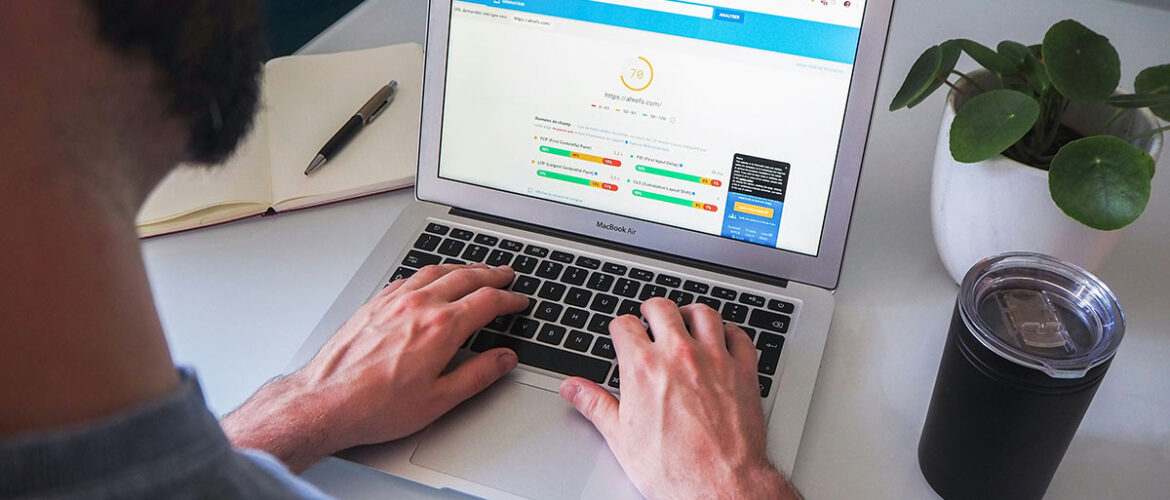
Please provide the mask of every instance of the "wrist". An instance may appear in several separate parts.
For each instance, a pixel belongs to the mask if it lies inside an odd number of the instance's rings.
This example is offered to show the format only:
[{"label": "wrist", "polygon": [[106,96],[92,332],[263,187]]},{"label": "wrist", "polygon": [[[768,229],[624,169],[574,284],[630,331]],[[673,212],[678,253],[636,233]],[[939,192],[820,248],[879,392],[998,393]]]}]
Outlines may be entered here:
[{"label": "wrist", "polygon": [[773,499],[794,500],[800,498],[787,479],[770,463],[765,461],[749,468],[738,476],[741,480],[737,482],[737,491],[732,497],[750,499]]},{"label": "wrist", "polygon": [[294,375],[275,379],[267,383],[242,405],[221,419],[221,426],[234,447],[260,450],[270,454],[282,461],[289,469],[298,474],[322,458],[336,451],[330,445],[330,430],[326,424],[327,418],[325,399],[311,391]]}]

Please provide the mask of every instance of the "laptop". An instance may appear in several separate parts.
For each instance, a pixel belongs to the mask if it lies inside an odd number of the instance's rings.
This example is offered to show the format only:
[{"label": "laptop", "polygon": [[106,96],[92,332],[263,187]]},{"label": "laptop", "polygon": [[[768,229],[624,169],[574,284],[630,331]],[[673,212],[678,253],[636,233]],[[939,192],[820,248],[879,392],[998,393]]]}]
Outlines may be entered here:
[{"label": "laptop", "polygon": [[781,471],[793,471],[826,341],[893,0],[431,0],[429,7],[416,201],[400,215],[322,319],[289,366],[302,367],[358,307],[393,280],[409,277],[422,266],[445,262],[511,265],[518,273],[510,288],[531,298],[524,313],[495,319],[469,338],[460,357],[503,345],[517,351],[521,365],[511,374],[422,431],[395,442],[346,450],[342,458],[427,485],[492,499],[585,499],[640,498],[596,430],[557,394],[560,381],[572,374],[592,379],[620,397],[620,374],[607,324],[652,297],[665,297],[679,304],[704,302],[750,333],[758,349],[759,392],[768,422],[768,452]]}]

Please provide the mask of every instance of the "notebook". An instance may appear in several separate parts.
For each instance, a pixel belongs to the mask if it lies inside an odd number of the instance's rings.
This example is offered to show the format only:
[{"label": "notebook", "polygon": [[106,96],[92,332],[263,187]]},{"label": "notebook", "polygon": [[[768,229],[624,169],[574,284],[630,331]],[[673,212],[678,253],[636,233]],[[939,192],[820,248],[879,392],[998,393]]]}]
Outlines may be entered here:
[{"label": "notebook", "polygon": [[501,346],[516,351],[521,366],[421,432],[397,441],[345,450],[339,456],[362,466],[430,486],[493,499],[618,499],[640,497],[597,431],[556,393],[563,378],[572,375],[589,378],[621,398],[623,362],[610,339],[609,322],[619,315],[638,314],[643,302],[663,296],[679,305],[704,303],[749,332],[756,346],[760,401],[768,422],[768,455],[784,473],[794,471],[835,304],[834,300],[893,0],[790,2],[731,0],[688,2],[665,0],[430,0],[416,198],[395,221],[301,347],[287,369],[302,367],[356,309],[385,287],[432,264],[481,262],[514,267],[517,276],[507,289],[529,297],[528,309],[452,335],[463,342],[458,360]]},{"label": "notebook", "polygon": [[[296,55],[274,59],[265,64],[262,79],[262,103],[253,128],[234,155],[223,164],[210,167],[181,166],[173,171],[148,198],[137,219],[139,235],[145,237],[217,224],[251,216],[298,209],[408,187],[414,182],[422,75],[422,46],[410,43],[349,52],[319,55]],[[311,176],[303,175],[306,166],[328,139],[379,89],[392,80],[399,82],[399,91],[392,104],[329,163]]]}]

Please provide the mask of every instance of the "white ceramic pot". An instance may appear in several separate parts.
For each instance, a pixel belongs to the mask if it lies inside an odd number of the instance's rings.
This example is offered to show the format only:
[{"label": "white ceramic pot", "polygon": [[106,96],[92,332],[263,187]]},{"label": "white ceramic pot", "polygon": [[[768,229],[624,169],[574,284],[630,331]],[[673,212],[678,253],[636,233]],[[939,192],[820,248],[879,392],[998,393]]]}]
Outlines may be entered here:
[{"label": "white ceramic pot", "polygon": [[[963,97],[952,90],[948,96],[939,134],[932,177],[931,209],[934,237],[943,264],[956,283],[960,283],[967,270],[979,260],[1009,251],[1027,251],[1047,254],[1080,266],[1092,272],[1098,269],[1123,235],[1121,230],[1105,232],[1089,228],[1064,214],[1053,202],[1049,193],[1047,171],[1022,164],[1001,155],[981,163],[965,164],[954,160],[949,149],[949,130]],[[1073,103],[1066,114],[1064,123],[1075,130],[1094,132],[1115,109],[1104,105],[1085,105]],[[1111,135],[1126,137],[1156,128],[1159,121],[1147,110],[1131,111],[1105,131]],[[1135,143],[1157,159],[1162,145],[1162,138],[1159,134]],[[971,75],[986,88],[995,88],[995,75],[984,72]]]}]

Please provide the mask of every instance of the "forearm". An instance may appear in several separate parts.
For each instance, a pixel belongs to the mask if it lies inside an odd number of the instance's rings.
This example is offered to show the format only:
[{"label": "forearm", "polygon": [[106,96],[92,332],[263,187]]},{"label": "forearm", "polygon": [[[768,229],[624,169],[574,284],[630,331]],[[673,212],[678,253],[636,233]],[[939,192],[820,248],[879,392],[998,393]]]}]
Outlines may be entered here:
[{"label": "forearm", "polygon": [[270,454],[282,461],[292,472],[299,474],[319,460],[336,451],[329,446],[330,429],[325,424],[327,418],[319,397],[304,393],[303,386],[292,377],[281,377],[268,382],[241,406],[223,418],[220,423],[225,433],[235,447],[260,450]]},{"label": "forearm", "polygon": [[743,474],[738,477],[738,481],[734,481],[732,498],[741,499],[762,499],[797,500],[801,498],[789,481],[771,464],[765,464]]}]

